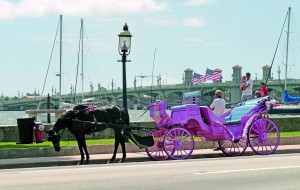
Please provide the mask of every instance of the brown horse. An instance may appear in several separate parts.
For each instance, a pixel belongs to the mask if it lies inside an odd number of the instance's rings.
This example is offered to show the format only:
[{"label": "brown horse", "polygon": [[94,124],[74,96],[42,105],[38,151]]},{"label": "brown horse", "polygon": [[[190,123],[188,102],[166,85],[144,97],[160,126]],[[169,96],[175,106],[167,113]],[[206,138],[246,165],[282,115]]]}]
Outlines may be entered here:
[{"label": "brown horse", "polygon": [[[74,126],[73,121],[74,119],[82,121],[86,121],[90,122],[112,124],[125,125],[129,125],[129,116],[127,110],[118,106],[113,105],[109,106],[104,106],[96,108],[86,105],[77,105],[71,110],[62,115],[62,117],[58,119],[52,128],[48,132],[48,140],[52,142],[55,150],[60,151],[60,137],[59,131],[60,131],[66,128],[73,134],[77,141],[81,156],[81,160],[78,164],[80,165],[89,163],[89,154],[87,148],[85,137],[85,134],[88,134],[106,129],[105,125],[102,127],[87,127],[83,125],[78,127],[79,126]],[[122,134],[122,127],[114,127],[115,143],[115,147],[112,158],[107,163],[115,161],[117,151],[119,144],[121,144],[123,156],[120,162],[125,162],[126,157],[125,140]],[[84,152],[86,156],[86,160],[84,163]]]}]

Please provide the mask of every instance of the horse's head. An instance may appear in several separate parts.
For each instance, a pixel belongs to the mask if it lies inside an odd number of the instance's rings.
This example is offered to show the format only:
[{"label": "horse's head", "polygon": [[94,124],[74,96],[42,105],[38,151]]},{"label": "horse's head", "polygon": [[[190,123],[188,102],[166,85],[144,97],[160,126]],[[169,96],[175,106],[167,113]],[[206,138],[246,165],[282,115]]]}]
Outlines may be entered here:
[{"label": "horse's head", "polygon": [[44,132],[48,133],[48,140],[52,142],[53,145],[55,150],[59,152],[60,150],[60,141],[61,135],[60,137],[59,131],[64,129],[67,128],[71,128],[72,126],[72,118],[73,120],[76,116],[73,110],[72,110],[65,113],[56,121],[54,125],[49,131],[46,131]]},{"label": "horse's head", "polygon": [[53,145],[55,150],[58,152],[59,152],[61,148],[60,147],[60,135],[57,131],[56,132],[54,128],[51,128],[48,132],[47,130],[48,136],[48,141],[51,141]]}]

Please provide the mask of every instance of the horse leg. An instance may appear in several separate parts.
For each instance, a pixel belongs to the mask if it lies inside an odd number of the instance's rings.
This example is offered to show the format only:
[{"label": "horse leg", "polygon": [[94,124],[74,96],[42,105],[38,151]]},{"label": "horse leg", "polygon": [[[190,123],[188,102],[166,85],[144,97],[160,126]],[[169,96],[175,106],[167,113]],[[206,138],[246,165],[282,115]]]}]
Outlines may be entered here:
[{"label": "horse leg", "polygon": [[123,155],[121,161],[120,159],[119,163],[125,162],[126,156],[125,140],[124,136],[121,134],[121,131],[119,135],[120,137],[120,141],[122,149],[122,151]]},{"label": "horse leg", "polygon": [[75,137],[77,141],[79,149],[81,155],[81,159],[79,163],[76,165],[83,165],[84,159],[84,154],[83,150],[82,139],[81,135],[77,134],[74,134]]},{"label": "horse leg", "polygon": [[120,141],[120,135],[118,134],[121,134],[121,130],[114,129],[115,141],[115,145],[113,155],[111,159],[106,163],[109,163],[114,162],[114,161],[116,157],[116,155]]},{"label": "horse leg", "polygon": [[86,164],[89,164],[89,159],[90,157],[88,152],[85,138],[85,134],[82,134],[82,139],[81,137],[82,141],[82,146],[84,151],[86,155]]}]

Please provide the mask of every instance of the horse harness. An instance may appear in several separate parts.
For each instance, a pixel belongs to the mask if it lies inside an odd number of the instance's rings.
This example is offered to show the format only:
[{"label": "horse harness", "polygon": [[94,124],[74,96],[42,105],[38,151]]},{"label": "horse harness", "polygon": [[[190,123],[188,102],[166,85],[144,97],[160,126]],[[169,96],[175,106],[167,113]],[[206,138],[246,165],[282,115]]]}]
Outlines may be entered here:
[{"label": "horse harness", "polygon": [[[75,122],[80,123],[80,126],[87,127],[88,127],[86,134],[88,134],[96,132],[96,126],[98,126],[105,127],[99,131],[104,130],[112,126],[121,126],[119,125],[123,124],[124,125],[125,123],[122,117],[121,111],[119,111],[120,116],[118,120],[115,121],[115,124],[117,125],[114,125],[114,123],[98,122],[98,121],[94,114],[97,109],[97,107],[92,105],[88,105],[88,107],[84,109],[78,110],[73,110],[73,111],[75,114],[76,119],[71,122],[77,123]],[[93,122],[87,121],[83,121],[78,118],[78,113],[83,111],[87,111],[90,115],[91,114],[93,118]]]}]

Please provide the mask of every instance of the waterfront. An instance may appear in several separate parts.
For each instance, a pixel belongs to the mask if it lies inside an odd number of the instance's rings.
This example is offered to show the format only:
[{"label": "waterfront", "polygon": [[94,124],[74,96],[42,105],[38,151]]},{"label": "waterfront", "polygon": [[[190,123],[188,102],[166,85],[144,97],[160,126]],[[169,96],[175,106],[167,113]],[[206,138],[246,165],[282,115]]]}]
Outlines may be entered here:
[{"label": "waterfront", "polygon": [[[26,111],[0,111],[0,125],[16,125],[17,123],[17,118],[21,118],[28,117],[28,115],[24,112]],[[147,111],[142,117],[141,115],[147,110],[129,110],[130,120],[131,121],[152,121],[149,115],[149,111]],[[37,118],[42,121],[46,121],[46,115],[41,115],[41,116]],[[54,118],[52,118],[51,121],[54,121]]]},{"label": "waterfront", "polygon": [[[0,125],[16,125],[17,123],[17,118],[21,118],[28,117],[28,115],[24,112],[26,111],[0,111]],[[144,112],[147,110],[129,110],[130,120],[131,121],[135,121],[139,122],[144,121],[152,121],[152,120],[149,115],[149,111],[148,110],[145,114]],[[293,117],[297,117],[300,115],[298,114],[282,115],[276,114],[272,114],[271,113],[270,118],[276,118]],[[42,115],[38,117],[38,120],[45,122],[46,120],[46,115]],[[51,120],[52,122],[54,121],[54,117],[53,116]],[[166,110],[168,111],[166,112],[170,114],[170,110]]]}]

